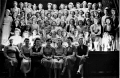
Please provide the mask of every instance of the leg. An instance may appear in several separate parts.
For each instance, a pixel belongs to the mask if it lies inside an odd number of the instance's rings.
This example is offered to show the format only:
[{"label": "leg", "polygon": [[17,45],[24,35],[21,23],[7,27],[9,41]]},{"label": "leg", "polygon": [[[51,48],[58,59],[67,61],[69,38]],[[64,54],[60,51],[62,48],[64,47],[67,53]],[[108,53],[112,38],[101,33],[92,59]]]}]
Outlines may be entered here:
[{"label": "leg", "polygon": [[55,67],[54,72],[54,78],[57,78],[57,69]]},{"label": "leg", "polygon": [[49,78],[51,78],[51,68],[49,68]]},{"label": "leg", "polygon": [[81,72],[83,65],[84,64],[80,64],[78,69],[77,73],[81,73]]},{"label": "leg", "polygon": [[68,78],[71,78],[71,71],[72,70],[68,69]]}]

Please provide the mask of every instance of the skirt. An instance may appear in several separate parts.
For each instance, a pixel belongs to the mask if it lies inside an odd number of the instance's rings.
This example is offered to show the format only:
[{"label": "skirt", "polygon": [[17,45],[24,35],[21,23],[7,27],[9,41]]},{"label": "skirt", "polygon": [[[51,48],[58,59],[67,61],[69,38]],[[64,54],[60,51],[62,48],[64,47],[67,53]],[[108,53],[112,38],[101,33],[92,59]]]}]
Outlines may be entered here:
[{"label": "skirt", "polygon": [[66,55],[64,64],[67,68],[72,69],[75,63],[76,59],[76,57],[72,56],[67,56]]},{"label": "skirt", "polygon": [[23,73],[28,73],[31,69],[31,59],[26,59],[22,58],[24,59],[21,61],[21,67],[20,68]]},{"label": "skirt", "polygon": [[5,68],[9,69],[11,67],[17,67],[18,63],[17,59],[15,57],[14,60],[6,59],[5,62]]},{"label": "skirt", "polygon": [[41,61],[42,65],[46,68],[52,68],[53,63],[53,59],[49,59],[43,58]]},{"label": "skirt", "polygon": [[52,67],[55,69],[62,69],[64,61],[61,57],[60,59],[55,58],[54,60],[53,58],[53,63]]}]

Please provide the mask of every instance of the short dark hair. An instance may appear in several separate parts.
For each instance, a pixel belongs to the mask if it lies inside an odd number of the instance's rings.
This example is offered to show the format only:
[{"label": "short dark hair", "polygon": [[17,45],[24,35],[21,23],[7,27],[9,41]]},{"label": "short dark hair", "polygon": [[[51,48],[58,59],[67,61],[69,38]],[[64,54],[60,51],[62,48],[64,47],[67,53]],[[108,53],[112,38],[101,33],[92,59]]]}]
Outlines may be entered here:
[{"label": "short dark hair", "polygon": [[51,38],[49,38],[45,41],[48,42],[50,41],[52,44],[52,42]]},{"label": "short dark hair", "polygon": [[66,38],[69,39],[73,42],[73,38],[71,37]]}]

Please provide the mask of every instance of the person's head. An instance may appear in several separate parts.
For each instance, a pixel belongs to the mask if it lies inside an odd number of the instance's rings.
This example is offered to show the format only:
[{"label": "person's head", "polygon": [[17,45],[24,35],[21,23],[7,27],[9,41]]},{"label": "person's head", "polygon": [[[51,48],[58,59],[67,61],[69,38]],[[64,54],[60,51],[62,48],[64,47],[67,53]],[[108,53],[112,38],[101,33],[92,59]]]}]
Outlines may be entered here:
[{"label": "person's head", "polygon": [[93,8],[92,7],[92,3],[89,3],[87,4],[89,9]]},{"label": "person's head", "polygon": [[52,5],[52,3],[48,3],[47,5],[48,9],[51,9]]},{"label": "person's head", "polygon": [[104,9],[104,14],[107,15],[108,15],[109,11],[109,8],[107,7],[105,8]]},{"label": "person's head", "polygon": [[74,19],[70,19],[70,23],[71,25],[75,25],[75,20]]},{"label": "person's head", "polygon": [[100,20],[96,18],[94,18],[94,24],[99,24]]},{"label": "person's head", "polygon": [[78,40],[79,45],[83,45],[83,37],[79,38],[79,42]]},{"label": "person's head", "polygon": [[79,10],[76,10],[75,13],[75,15],[79,15]]},{"label": "person's head", "polygon": [[81,10],[80,9],[79,13],[81,16],[85,13]]},{"label": "person's head", "polygon": [[105,22],[107,25],[111,25],[112,23],[112,19],[109,17],[108,16],[105,20]]},{"label": "person's head", "polygon": [[37,30],[33,30],[32,33],[33,35],[37,35]]},{"label": "person's head", "polygon": [[46,40],[47,45],[49,45],[53,42],[52,41],[50,38]]},{"label": "person's head", "polygon": [[16,28],[15,29],[15,36],[19,36],[21,31],[20,29]]},{"label": "person's head", "polygon": [[28,8],[31,8],[32,6],[32,4],[30,3],[28,3]]},{"label": "person's head", "polygon": [[94,15],[95,17],[99,17],[99,12],[98,11],[94,11]]},{"label": "person's head", "polygon": [[59,47],[62,46],[62,39],[60,38],[58,38],[57,43],[58,48]]},{"label": "person's head", "polygon": [[70,44],[73,42],[73,38],[72,37],[68,37],[67,39],[67,43]]},{"label": "person's head", "polygon": [[47,19],[45,22],[45,26],[51,25],[50,24],[50,23]]},{"label": "person's head", "polygon": [[37,13],[35,14],[37,18],[41,15],[40,14],[39,12],[35,12]]},{"label": "person's head", "polygon": [[98,4],[94,3],[93,2],[92,9],[96,10],[97,9],[97,5]]},{"label": "person's head", "polygon": [[64,9],[65,7],[66,6],[62,3],[61,2],[59,9]]},{"label": "person's head", "polygon": [[116,9],[112,8],[111,10],[111,14],[114,15],[116,15]]},{"label": "person's head", "polygon": [[76,4],[76,8],[80,8],[80,3],[78,1]]},{"label": "person's head", "polygon": [[41,39],[40,38],[36,38],[34,42],[34,46],[40,46],[41,44]]},{"label": "person's head", "polygon": [[68,16],[68,11],[66,9],[64,12],[64,16]]},{"label": "person's head", "polygon": [[6,16],[9,16],[10,14],[10,10],[8,8],[6,11]]},{"label": "person's head", "polygon": [[38,6],[39,9],[42,9],[43,7],[44,6],[40,3]]},{"label": "person's head", "polygon": [[28,31],[24,31],[23,33],[23,37],[26,38],[30,37],[29,36],[29,32]]},{"label": "person's head", "polygon": [[49,13],[47,13],[47,17],[50,18],[51,18],[51,14]]},{"label": "person's head", "polygon": [[83,26],[83,22],[84,21],[80,20],[79,19],[78,24],[80,27]]},{"label": "person's head", "polygon": [[62,27],[63,29],[66,25],[66,23],[64,21],[61,21],[60,24]]},{"label": "person's head", "polygon": [[86,8],[87,7],[87,3],[88,2],[84,1],[83,1],[82,5],[83,3],[83,8]]},{"label": "person's head", "polygon": [[12,45],[13,43],[13,39],[11,37],[9,40],[9,44]]},{"label": "person's head", "polygon": [[19,4],[20,8],[23,8],[24,5],[21,1]]},{"label": "person's head", "polygon": [[55,4],[53,4],[53,9],[57,9],[57,5]]},{"label": "person's head", "polygon": [[86,21],[86,25],[92,26],[91,25],[92,21],[89,19],[87,20]]},{"label": "person's head", "polygon": [[28,5],[28,3],[26,2],[24,2],[24,6],[27,7]]},{"label": "person's head", "polygon": [[29,45],[29,38],[25,38],[24,43],[25,41],[25,45]]},{"label": "person's head", "polygon": [[86,18],[90,18],[90,13],[88,12],[86,12],[85,15]]},{"label": "person's head", "polygon": [[68,8],[70,9],[74,8],[72,7],[74,6],[72,2],[71,2],[68,4]]},{"label": "person's head", "polygon": [[102,8],[102,3],[100,2],[98,2],[98,8]]},{"label": "person's head", "polygon": [[13,5],[15,6],[13,7],[17,7],[18,4],[17,1],[14,1]]},{"label": "person's head", "polygon": [[36,10],[37,6],[36,8],[36,4],[33,4],[33,10]]}]

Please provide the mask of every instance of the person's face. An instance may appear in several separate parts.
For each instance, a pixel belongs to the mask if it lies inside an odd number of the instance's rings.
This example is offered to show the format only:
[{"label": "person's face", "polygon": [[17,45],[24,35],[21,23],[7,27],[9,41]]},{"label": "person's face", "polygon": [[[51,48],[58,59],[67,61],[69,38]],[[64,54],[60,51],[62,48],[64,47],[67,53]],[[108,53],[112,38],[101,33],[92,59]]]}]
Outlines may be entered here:
[{"label": "person's face", "polygon": [[62,9],[64,9],[64,5],[62,3],[60,7]]},{"label": "person's face", "polygon": [[98,17],[100,15],[96,12],[94,12],[95,17]]},{"label": "person's face", "polygon": [[84,9],[85,8],[86,8],[87,3],[85,1],[83,4]]},{"label": "person's face", "polygon": [[9,16],[10,13],[7,9],[6,12],[6,16]]},{"label": "person's face", "polygon": [[94,19],[94,24],[98,24],[99,20],[98,22],[98,19]]},{"label": "person's face", "polygon": [[26,3],[25,1],[24,6],[27,7],[27,2]]},{"label": "person's face", "polygon": [[56,9],[57,7],[57,5],[53,5],[53,9]]},{"label": "person's face", "polygon": [[52,22],[52,26],[56,26],[57,25],[56,22]]},{"label": "person's face", "polygon": [[72,7],[72,5],[69,4],[68,7],[70,10]]},{"label": "person's face", "polygon": [[17,19],[15,22],[16,27],[17,25],[18,27],[19,22]]},{"label": "person's face", "polygon": [[13,44],[13,39],[11,39],[9,40],[10,44]]},{"label": "person's face", "polygon": [[100,7],[102,7],[102,4],[100,3],[97,5]]},{"label": "person's face", "polygon": [[20,7],[22,8],[23,7],[23,3],[20,3]]},{"label": "person's face", "polygon": [[114,15],[116,14],[115,10],[111,10],[111,14]]},{"label": "person's face", "polygon": [[79,44],[82,45],[83,43],[83,39],[81,37],[79,40]]},{"label": "person's face", "polygon": [[49,3],[48,5],[48,9],[51,9],[51,5]]},{"label": "person's face", "polygon": [[83,15],[83,13],[81,9],[79,13],[81,15]]},{"label": "person's face", "polygon": [[19,36],[20,32],[19,31],[15,31],[15,35]]},{"label": "person's face", "polygon": [[58,41],[57,45],[60,46],[62,45],[62,40],[58,40]]},{"label": "person's face", "polygon": [[80,4],[76,4],[76,7],[79,8],[80,8]]},{"label": "person's face", "polygon": [[42,9],[42,4],[39,4],[38,8],[39,6],[39,9]]},{"label": "person's face", "polygon": [[17,2],[14,2],[14,6],[17,6]]},{"label": "person's face", "polygon": [[51,44],[51,40],[49,40],[48,42],[47,40],[47,45],[50,45]]},{"label": "person's face", "polygon": [[91,22],[89,21],[87,21],[87,25],[91,25]]},{"label": "person's face", "polygon": [[25,40],[25,44],[28,45],[29,44],[29,40]]},{"label": "person's face", "polygon": [[106,19],[106,23],[109,24],[110,24],[110,19]]},{"label": "person's face", "polygon": [[29,3],[28,8],[31,8],[31,4],[30,5]]},{"label": "person's face", "polygon": [[72,41],[69,39],[67,39],[68,44],[71,44]]},{"label": "person's face", "polygon": [[81,20],[78,22],[80,27],[81,25],[82,27],[82,21]]},{"label": "person's face", "polygon": [[36,35],[37,33],[37,31],[35,29],[33,32],[33,35]]},{"label": "person's face", "polygon": [[33,5],[33,9],[35,10],[36,9],[36,5]]},{"label": "person's face", "polygon": [[88,8],[90,9],[92,7],[91,4],[88,4]]},{"label": "person's face", "polygon": [[104,14],[108,14],[108,12],[105,8],[104,13]]},{"label": "person's face", "polygon": [[34,44],[39,45],[41,44],[41,41],[40,40],[36,40],[36,43]]},{"label": "person's face", "polygon": [[89,18],[90,17],[89,13],[84,14],[86,15],[86,18]]}]

